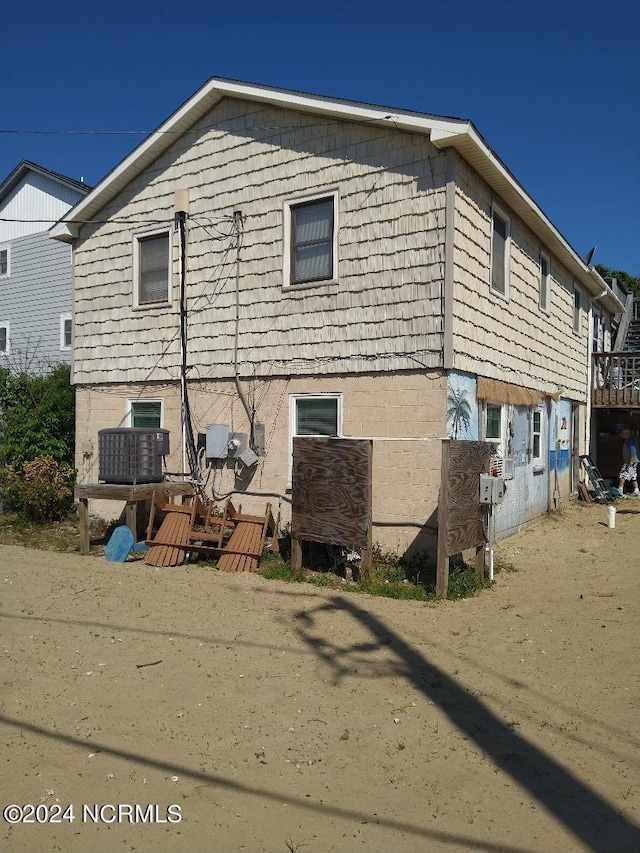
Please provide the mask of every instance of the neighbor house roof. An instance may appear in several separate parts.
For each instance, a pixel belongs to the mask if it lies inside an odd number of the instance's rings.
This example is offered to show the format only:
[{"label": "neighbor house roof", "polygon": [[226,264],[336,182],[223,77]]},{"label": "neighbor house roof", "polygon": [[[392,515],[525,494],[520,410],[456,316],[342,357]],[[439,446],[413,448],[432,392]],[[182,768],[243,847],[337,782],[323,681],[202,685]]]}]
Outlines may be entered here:
[{"label": "neighbor house roof", "polygon": [[427,135],[438,149],[454,148],[514,211],[591,295],[598,298],[613,312],[622,312],[623,306],[595,269],[585,263],[486,142],[471,121],[379,106],[219,78],[212,78],[203,86],[126,157],[62,220],[51,229],[51,236],[62,241],[71,241],[78,236],[80,225],[92,218],[175,141],[176,136],[190,128],[226,97],[269,104],[283,108],[340,120],[395,127],[400,130]]},{"label": "neighbor house roof", "polygon": [[82,182],[46,168],[29,160],[22,160],[0,185],[0,204],[19,183],[27,176],[29,172],[34,172],[51,179],[66,187],[80,191],[86,195],[91,190],[90,186]]}]

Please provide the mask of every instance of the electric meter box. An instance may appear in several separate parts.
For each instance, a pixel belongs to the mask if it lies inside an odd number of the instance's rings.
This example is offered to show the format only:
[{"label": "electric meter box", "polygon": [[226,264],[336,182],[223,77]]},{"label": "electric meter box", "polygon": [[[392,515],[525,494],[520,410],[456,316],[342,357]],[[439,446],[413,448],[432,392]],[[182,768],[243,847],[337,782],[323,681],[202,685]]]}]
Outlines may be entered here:
[{"label": "electric meter box", "polygon": [[209,424],[206,429],[206,455],[207,459],[234,459],[238,457],[248,449],[248,437],[247,433],[229,432],[229,425],[221,424]]},{"label": "electric meter box", "polygon": [[498,477],[488,474],[480,474],[480,491],[479,500],[481,504],[490,504],[494,505],[503,503],[505,491],[505,483],[503,477]]}]

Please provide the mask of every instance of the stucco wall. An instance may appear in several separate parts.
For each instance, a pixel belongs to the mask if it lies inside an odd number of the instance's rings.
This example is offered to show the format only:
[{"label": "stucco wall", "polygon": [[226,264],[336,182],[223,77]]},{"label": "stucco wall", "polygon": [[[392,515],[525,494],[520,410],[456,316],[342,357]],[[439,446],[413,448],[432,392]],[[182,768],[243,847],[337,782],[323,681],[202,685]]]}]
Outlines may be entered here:
[{"label": "stucco wall", "polygon": [[[344,436],[389,439],[374,441],[373,474],[373,539],[385,547],[401,552],[410,547],[421,549],[433,545],[431,534],[423,528],[428,523],[434,526],[440,476],[441,438],[445,433],[446,378],[439,372],[400,372],[378,375],[274,378],[245,385],[245,391],[256,404],[256,421],[265,424],[267,454],[260,461],[252,478],[243,487],[253,491],[286,492],[289,485],[290,455],[289,399],[292,394],[342,393]],[[98,429],[126,425],[127,398],[162,398],[164,402],[164,426],[170,430],[171,454],[167,464],[170,471],[182,471],[180,439],[180,411],[179,392],[175,385],[150,384],[131,388],[125,386],[79,387],[77,391],[77,464],[80,482],[98,482]],[[247,420],[231,381],[190,383],[190,397],[196,432],[205,430],[209,423],[225,423],[234,431],[248,432]],[[206,489],[210,495],[212,484],[219,495],[234,486],[234,476],[231,468],[217,473]],[[91,511],[108,518],[117,517],[122,508],[117,502],[92,501]],[[248,509],[260,509],[267,499],[277,505],[277,499],[244,497],[237,498]],[[282,524],[289,519],[288,504],[282,503]],[[92,445],[92,454],[86,457],[83,452],[89,441]],[[394,439],[433,439],[411,441]]]}]

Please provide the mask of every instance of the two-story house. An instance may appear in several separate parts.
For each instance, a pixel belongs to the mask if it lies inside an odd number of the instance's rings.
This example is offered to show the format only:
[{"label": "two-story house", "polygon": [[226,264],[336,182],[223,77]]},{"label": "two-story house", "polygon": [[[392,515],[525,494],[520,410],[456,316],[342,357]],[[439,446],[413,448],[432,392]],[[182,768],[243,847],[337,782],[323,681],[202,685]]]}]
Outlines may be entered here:
[{"label": "two-story house", "polygon": [[58,362],[70,362],[72,343],[72,255],[70,247],[50,241],[48,229],[89,192],[89,186],[24,159],[0,185],[0,366],[14,366],[17,370],[41,371]]},{"label": "two-story house", "polygon": [[595,303],[607,317],[621,309],[620,303],[594,269],[586,265],[469,122],[213,78],[198,91],[111,172],[51,234],[74,245],[74,381],[76,385],[78,464],[85,482],[97,481],[97,432],[106,427],[147,425],[168,427],[172,438],[170,470],[183,472],[192,453],[191,438],[215,423],[252,436],[260,460],[248,469],[222,462],[210,468],[207,488],[220,495],[230,489],[285,494],[290,483],[293,438],[298,434],[373,437],[373,536],[381,544],[399,549],[431,547],[438,496],[442,437],[483,438],[493,443],[492,466],[511,480],[498,516],[498,532],[504,536],[569,496],[576,487],[577,455],[586,440],[591,309]]}]

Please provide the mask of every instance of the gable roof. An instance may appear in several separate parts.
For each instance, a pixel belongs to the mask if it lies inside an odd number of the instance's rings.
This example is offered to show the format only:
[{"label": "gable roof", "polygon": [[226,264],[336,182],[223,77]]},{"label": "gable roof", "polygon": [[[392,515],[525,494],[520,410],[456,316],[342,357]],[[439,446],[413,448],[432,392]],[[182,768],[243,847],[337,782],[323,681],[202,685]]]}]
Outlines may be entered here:
[{"label": "gable roof", "polygon": [[82,182],[51,170],[28,160],[22,160],[0,185],[0,205],[13,190],[31,171],[51,179],[64,186],[70,189],[76,190],[85,195],[93,188]]},{"label": "gable roof", "polygon": [[585,263],[490,147],[470,120],[435,115],[380,106],[214,77],[208,81],[112,170],[103,179],[74,209],[50,230],[52,238],[70,242],[78,236],[80,225],[90,220],[137,176],[170,146],[181,133],[185,132],[226,97],[259,102],[334,119],[385,126],[428,136],[438,149],[454,148],[525,223],[592,296],[600,299],[610,311],[621,312],[623,306],[595,269]]}]

